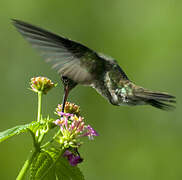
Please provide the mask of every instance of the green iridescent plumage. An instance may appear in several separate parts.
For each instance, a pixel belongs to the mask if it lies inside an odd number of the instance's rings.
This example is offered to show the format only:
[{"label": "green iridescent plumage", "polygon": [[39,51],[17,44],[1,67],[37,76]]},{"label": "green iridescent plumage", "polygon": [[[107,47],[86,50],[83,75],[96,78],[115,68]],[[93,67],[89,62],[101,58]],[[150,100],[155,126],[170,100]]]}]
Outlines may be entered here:
[{"label": "green iridescent plumage", "polygon": [[166,93],[154,92],[147,90],[132,83],[124,72],[114,59],[112,58],[96,52],[83,45],[79,43],[57,35],[50,32],[41,28],[37,27],[19,20],[13,20],[13,23],[17,29],[23,36],[26,40],[32,44],[34,48],[36,48],[47,62],[51,63],[53,68],[55,68],[62,78],[63,83],[65,88],[65,93],[64,100],[63,104],[65,104],[69,91],[79,84],[90,86],[94,88],[112,104],[115,105],[137,105],[148,104],[161,109],[165,110],[169,110],[175,107],[169,103],[175,103],[175,97]]}]

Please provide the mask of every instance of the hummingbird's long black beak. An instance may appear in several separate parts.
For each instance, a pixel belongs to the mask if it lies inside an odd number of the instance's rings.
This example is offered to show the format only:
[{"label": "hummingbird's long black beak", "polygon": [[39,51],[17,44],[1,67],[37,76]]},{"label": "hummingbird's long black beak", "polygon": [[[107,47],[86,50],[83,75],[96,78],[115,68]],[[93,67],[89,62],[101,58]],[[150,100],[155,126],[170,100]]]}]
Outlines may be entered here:
[{"label": "hummingbird's long black beak", "polygon": [[69,87],[67,83],[64,87],[64,93],[62,103],[62,108],[61,112],[65,113],[64,112],[65,105],[68,97],[69,91]]}]

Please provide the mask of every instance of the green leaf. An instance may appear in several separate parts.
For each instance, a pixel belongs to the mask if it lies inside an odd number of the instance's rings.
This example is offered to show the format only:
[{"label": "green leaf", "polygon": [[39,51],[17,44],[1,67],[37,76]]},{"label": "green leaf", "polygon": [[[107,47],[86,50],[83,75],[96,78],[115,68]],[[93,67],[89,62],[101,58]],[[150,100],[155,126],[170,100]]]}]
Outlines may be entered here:
[{"label": "green leaf", "polygon": [[55,175],[57,179],[55,180],[84,180],[84,177],[82,173],[78,167],[76,166],[74,166],[74,167],[70,165],[67,159],[61,156],[60,158],[60,155],[62,150],[54,149],[56,148],[51,148],[51,149],[47,151],[54,161],[55,162],[54,167],[51,168],[55,170]]},{"label": "green leaf", "polygon": [[84,177],[82,173],[78,167],[79,166],[71,166],[66,158],[61,157],[59,161],[56,164],[55,170],[56,172],[56,177],[60,180],[84,180]]},{"label": "green leaf", "polygon": [[[52,158],[51,157],[47,152],[43,151],[42,151],[38,153],[37,154],[34,158],[30,168],[30,178],[28,179],[33,180],[40,180],[42,178],[45,180],[56,180],[55,171],[53,168],[49,168],[52,166],[53,162]],[[45,173],[48,169],[49,171],[46,173]]]},{"label": "green leaf", "polygon": [[38,125],[38,123],[36,122],[31,122],[33,123],[22,125],[16,126],[10,129],[8,129],[2,132],[0,132],[0,142],[1,142],[15,135],[17,135],[21,133],[27,132],[29,129],[33,129],[34,127]]},{"label": "green leaf", "polygon": [[45,151],[50,155],[54,162],[56,162],[60,156],[60,155],[62,151],[60,148],[50,147],[52,148],[50,148],[46,150]]}]

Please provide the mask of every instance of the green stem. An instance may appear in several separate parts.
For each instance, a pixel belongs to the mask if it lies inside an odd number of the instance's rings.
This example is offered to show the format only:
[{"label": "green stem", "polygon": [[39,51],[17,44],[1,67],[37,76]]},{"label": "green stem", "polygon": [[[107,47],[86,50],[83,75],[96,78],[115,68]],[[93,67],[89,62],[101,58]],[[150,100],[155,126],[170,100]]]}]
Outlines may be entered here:
[{"label": "green stem", "polygon": [[32,161],[35,156],[38,151],[39,153],[40,148],[39,144],[37,144],[34,133],[30,130],[29,131],[31,135],[32,135],[34,148],[35,149],[33,153],[31,153],[31,154],[27,160],[25,162],[16,179],[17,180],[23,180],[25,175],[26,174],[28,170],[30,165],[31,165]]},{"label": "green stem", "polygon": [[41,118],[41,111],[42,97],[42,92],[40,91],[38,91],[38,108],[37,121],[40,122]]},{"label": "green stem", "polygon": [[34,151],[30,156],[25,162],[17,177],[16,180],[23,180],[26,174],[28,169],[31,164],[33,159],[37,152],[38,151]]},{"label": "green stem", "polygon": [[37,151],[40,150],[40,146],[35,137],[35,134],[29,129],[28,129],[33,139],[33,145],[36,150],[37,148]]}]

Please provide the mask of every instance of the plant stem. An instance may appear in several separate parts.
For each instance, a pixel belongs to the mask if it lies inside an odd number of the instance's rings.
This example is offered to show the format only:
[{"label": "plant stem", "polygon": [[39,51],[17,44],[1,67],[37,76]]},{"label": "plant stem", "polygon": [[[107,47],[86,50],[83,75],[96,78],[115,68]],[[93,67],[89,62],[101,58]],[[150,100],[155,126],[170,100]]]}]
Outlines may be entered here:
[{"label": "plant stem", "polygon": [[17,177],[16,180],[23,180],[25,176],[25,174],[26,174],[29,167],[30,166],[35,155],[38,151],[36,149],[25,162]]},{"label": "plant stem", "polygon": [[40,150],[40,147],[35,137],[35,134],[29,129],[28,129],[33,139],[33,145],[36,150],[37,148],[37,151]]},{"label": "plant stem", "polygon": [[41,111],[42,97],[42,92],[40,91],[38,91],[38,108],[37,121],[40,122],[41,116]]}]

